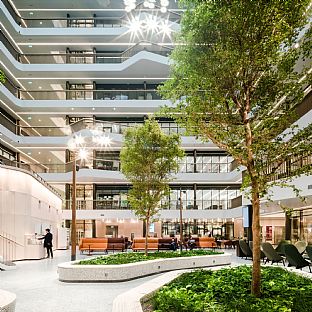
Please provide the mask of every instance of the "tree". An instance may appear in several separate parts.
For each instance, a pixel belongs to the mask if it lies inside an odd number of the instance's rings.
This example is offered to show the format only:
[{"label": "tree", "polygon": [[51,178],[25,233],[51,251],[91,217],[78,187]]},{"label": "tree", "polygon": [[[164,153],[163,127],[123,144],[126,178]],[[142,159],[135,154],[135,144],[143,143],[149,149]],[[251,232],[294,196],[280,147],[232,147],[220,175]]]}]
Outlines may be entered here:
[{"label": "tree", "polygon": [[133,184],[128,194],[128,198],[131,208],[140,219],[144,221],[146,226],[145,245],[145,255],[147,255],[148,232],[150,223],[156,215],[160,206],[160,202],[163,197],[169,194],[169,185],[168,183],[171,179],[172,173],[177,172],[179,158],[183,157],[184,153],[180,146],[180,139],[177,134],[169,135],[164,134],[157,122],[153,119],[147,119],[143,125],[127,129],[125,133],[124,144],[120,154],[121,164],[121,170],[127,179]]},{"label": "tree", "polygon": [[310,16],[310,1],[306,0],[289,1],[263,0],[189,0],[183,2],[186,7],[181,23],[181,30],[176,40],[178,44],[172,53],[171,78],[161,88],[162,95],[177,105],[163,109],[164,114],[173,118],[190,133],[198,136],[205,140],[210,140],[233,156],[238,163],[246,168],[246,174],[243,183],[243,189],[248,190],[253,209],[252,231],[253,235],[253,255],[252,292],[255,296],[260,296],[260,198],[268,195],[270,188],[273,184],[285,185],[285,180],[275,180],[277,174],[283,164],[288,163],[291,169],[288,173],[289,178],[311,171],[311,164],[305,161],[311,154],[312,124],[307,125],[304,129],[299,129],[294,123],[298,118],[296,111],[306,95],[304,90],[309,84],[311,77],[311,70],[304,59],[311,56],[311,31],[308,20]]},{"label": "tree", "polygon": [[6,79],[4,72],[1,70],[0,71],[0,83],[5,83]]}]

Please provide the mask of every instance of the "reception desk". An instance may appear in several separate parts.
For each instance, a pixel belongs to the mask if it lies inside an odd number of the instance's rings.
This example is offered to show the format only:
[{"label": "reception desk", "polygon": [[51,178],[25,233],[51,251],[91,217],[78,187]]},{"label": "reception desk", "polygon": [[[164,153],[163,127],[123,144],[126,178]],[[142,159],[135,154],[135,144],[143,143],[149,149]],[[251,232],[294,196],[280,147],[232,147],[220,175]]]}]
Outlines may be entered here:
[{"label": "reception desk", "polygon": [[25,249],[24,256],[25,254],[25,259],[41,259],[45,258],[45,249],[43,246],[43,240],[38,240],[36,236],[35,238],[35,235],[26,234],[28,235],[25,235]]}]

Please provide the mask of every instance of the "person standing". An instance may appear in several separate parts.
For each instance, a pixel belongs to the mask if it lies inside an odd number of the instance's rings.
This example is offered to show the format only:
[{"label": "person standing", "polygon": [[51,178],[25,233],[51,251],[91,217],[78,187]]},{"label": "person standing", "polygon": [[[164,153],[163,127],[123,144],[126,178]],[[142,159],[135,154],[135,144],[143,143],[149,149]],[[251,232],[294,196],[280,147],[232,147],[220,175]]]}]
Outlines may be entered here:
[{"label": "person standing", "polygon": [[52,243],[53,237],[52,232],[51,234],[50,229],[46,229],[46,235],[45,235],[41,238],[38,239],[40,240],[44,239],[44,248],[48,249],[47,250],[47,258],[53,258],[53,252],[52,247],[53,247]]}]

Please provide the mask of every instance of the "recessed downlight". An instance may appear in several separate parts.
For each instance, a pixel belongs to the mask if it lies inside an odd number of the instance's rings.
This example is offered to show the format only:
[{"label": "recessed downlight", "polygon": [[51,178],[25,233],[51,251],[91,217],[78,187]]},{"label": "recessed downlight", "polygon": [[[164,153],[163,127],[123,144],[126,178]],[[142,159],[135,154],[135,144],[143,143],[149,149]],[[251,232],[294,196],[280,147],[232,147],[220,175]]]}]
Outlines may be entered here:
[{"label": "recessed downlight", "polygon": [[30,116],[28,116],[27,119],[30,120],[33,118]]}]

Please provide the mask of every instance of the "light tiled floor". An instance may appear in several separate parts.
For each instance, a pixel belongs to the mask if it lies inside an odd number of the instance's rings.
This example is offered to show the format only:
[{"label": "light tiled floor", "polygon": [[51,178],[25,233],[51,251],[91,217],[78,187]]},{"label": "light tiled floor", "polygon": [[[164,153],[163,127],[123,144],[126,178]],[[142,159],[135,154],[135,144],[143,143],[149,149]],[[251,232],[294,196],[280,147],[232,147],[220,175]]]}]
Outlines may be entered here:
[{"label": "light tiled floor", "polygon": [[[111,311],[113,299],[119,294],[139,285],[156,277],[152,276],[127,282],[117,283],[63,283],[58,281],[57,268],[58,263],[65,262],[70,260],[70,251],[55,251],[54,255],[54,259],[48,259],[16,262],[17,266],[16,270],[0,272],[0,288],[4,290],[11,291],[17,295],[16,312],[77,312],[85,312],[89,311],[96,312],[105,312]],[[83,257],[77,254],[78,259]]]},{"label": "light tiled floor", "polygon": [[[87,311],[98,312],[106,312],[111,311],[114,298],[120,294],[129,290],[157,277],[157,275],[147,277],[127,282],[111,283],[63,283],[58,281],[57,268],[58,263],[65,262],[70,260],[70,251],[56,251],[54,259],[48,259],[17,262],[17,269],[13,271],[4,271],[0,272],[0,288],[17,294],[16,312],[37,312],[41,311],[50,312],[83,312]],[[225,250],[233,254],[232,261],[232,265],[251,264],[251,261],[236,257],[235,250]],[[77,253],[78,259],[87,257]],[[303,271],[308,272],[307,267]]]}]

